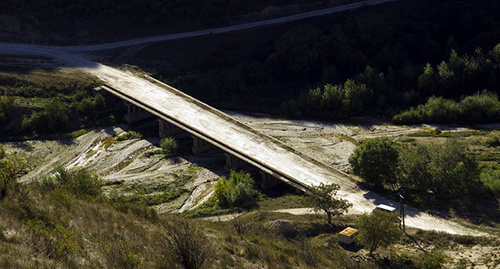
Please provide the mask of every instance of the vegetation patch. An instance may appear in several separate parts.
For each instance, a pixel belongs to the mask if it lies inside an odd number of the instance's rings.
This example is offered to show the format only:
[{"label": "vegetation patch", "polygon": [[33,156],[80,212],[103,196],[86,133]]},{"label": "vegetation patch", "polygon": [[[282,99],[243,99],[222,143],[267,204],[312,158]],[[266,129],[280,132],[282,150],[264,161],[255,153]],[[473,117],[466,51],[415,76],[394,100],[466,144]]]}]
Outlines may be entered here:
[{"label": "vegetation patch", "polygon": [[136,139],[142,139],[143,137],[144,136],[140,133],[135,131],[128,131],[124,134],[120,135],[116,137],[116,141],[122,141]]}]

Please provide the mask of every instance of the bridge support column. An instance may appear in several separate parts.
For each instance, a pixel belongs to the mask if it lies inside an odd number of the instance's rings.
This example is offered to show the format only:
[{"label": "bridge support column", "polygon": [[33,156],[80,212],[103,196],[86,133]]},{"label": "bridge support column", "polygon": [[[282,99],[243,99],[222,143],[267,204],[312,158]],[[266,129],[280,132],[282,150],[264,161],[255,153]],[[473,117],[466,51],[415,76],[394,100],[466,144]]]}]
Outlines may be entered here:
[{"label": "bridge support column", "polygon": [[262,178],[261,183],[261,189],[267,189],[275,186],[281,183],[282,182],[270,174],[267,173],[263,171],[261,171]]},{"label": "bridge support column", "polygon": [[195,136],[192,136],[193,140],[193,144],[192,149],[193,154],[198,154],[204,152],[205,152],[214,148],[214,146],[208,142],[202,139]]},{"label": "bridge support column", "polygon": [[240,169],[246,166],[247,164],[245,162],[233,155],[225,152],[226,160],[225,170],[235,170]]},{"label": "bridge support column", "polygon": [[127,107],[127,114],[125,115],[125,119],[128,124],[132,124],[151,117],[153,116],[152,114],[139,107],[127,102],[124,103]]},{"label": "bridge support column", "polygon": [[159,127],[159,135],[160,139],[163,138],[171,136],[173,136],[182,132],[182,129],[181,129],[174,125],[169,122],[162,119],[158,119]]}]

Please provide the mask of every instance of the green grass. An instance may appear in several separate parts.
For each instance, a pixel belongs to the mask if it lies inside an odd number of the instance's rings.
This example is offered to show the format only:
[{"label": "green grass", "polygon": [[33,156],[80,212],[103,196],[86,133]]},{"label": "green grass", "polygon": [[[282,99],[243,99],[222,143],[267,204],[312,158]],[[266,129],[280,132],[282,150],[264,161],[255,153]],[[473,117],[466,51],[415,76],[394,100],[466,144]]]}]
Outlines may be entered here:
[{"label": "green grass", "polygon": [[195,208],[191,210],[187,210],[181,213],[182,216],[190,218],[196,218],[213,216],[229,214],[239,212],[239,210],[235,208],[229,209],[223,209],[219,207],[216,200],[212,197],[206,202]]},{"label": "green grass", "polygon": [[437,137],[456,138],[460,138],[474,136],[481,136],[486,134],[486,132],[476,130],[466,131],[456,131],[458,132],[450,131],[441,131],[438,129],[434,129],[436,130],[432,130],[417,132],[412,134],[408,134],[407,136],[412,137]]},{"label": "green grass", "polygon": [[119,199],[128,203],[139,203],[143,204],[147,206],[152,206],[167,203],[172,201],[178,198],[189,190],[182,188],[180,189],[174,190],[156,194],[146,195],[136,195],[123,196]]},{"label": "green grass", "polygon": [[260,210],[273,210],[293,208],[298,208],[309,207],[309,206],[304,196],[300,195],[287,194],[279,197],[273,198],[266,197],[259,201],[258,204]]}]

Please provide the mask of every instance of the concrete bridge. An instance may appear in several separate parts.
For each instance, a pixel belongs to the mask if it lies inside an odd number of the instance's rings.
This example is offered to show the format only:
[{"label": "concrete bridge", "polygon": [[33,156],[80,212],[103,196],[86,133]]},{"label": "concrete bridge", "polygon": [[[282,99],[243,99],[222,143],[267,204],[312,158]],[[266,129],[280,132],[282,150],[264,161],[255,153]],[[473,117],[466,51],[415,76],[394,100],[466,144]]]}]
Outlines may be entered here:
[{"label": "concrete bridge", "polygon": [[159,137],[173,136],[182,132],[188,132],[193,138],[192,149],[193,154],[203,153],[216,147],[226,152],[226,169],[240,169],[249,164],[259,169],[262,175],[261,184],[263,188],[271,187],[282,181],[301,190],[305,190],[311,185],[316,185],[320,182],[335,182],[349,180],[347,176],[289,147],[276,139],[263,134],[236,120],[224,113],[172,87],[150,77],[144,77],[148,82],[156,86],[153,92],[149,90],[124,88],[120,89],[108,83],[99,88],[123,100],[128,109],[124,119],[130,124],[154,117],[158,118]]}]

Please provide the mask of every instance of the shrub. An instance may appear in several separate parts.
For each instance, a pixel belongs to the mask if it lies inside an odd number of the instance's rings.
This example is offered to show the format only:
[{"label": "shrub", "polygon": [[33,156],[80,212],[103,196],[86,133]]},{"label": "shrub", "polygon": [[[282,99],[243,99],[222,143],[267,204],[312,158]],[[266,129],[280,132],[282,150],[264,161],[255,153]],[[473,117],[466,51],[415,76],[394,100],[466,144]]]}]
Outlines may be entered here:
[{"label": "shrub", "polygon": [[2,96],[1,98],[0,96],[0,121],[8,121],[10,117],[15,110],[16,106],[15,99],[14,101],[13,97],[6,97]]},{"label": "shrub", "polygon": [[0,159],[2,159],[6,157],[6,152],[3,146],[1,144],[0,147]]},{"label": "shrub", "polygon": [[487,165],[482,168],[480,176],[480,181],[490,190],[498,197],[500,197],[500,165]]},{"label": "shrub", "polygon": [[309,115],[326,117],[341,118],[360,113],[370,101],[374,92],[364,84],[355,82],[354,80],[347,80],[344,84],[336,85],[328,84],[323,87],[323,89],[319,88],[311,89],[307,93],[302,95],[299,99],[287,101],[282,104],[281,109],[282,113],[291,116]]},{"label": "shrub", "polygon": [[352,167],[353,173],[363,178],[368,183],[377,185],[388,184],[393,184],[396,182],[396,178],[398,161],[398,152],[389,139],[385,138],[376,138],[374,139],[368,139],[355,149],[354,153],[350,156],[349,161]]},{"label": "shrub", "polygon": [[103,182],[97,174],[87,171],[83,170],[79,170],[75,172],[68,171],[63,166],[58,166],[52,176],[45,177],[40,180],[40,184],[42,188],[52,190],[60,188],[64,189],[82,198],[95,197],[99,196],[102,192],[101,187],[103,186]]},{"label": "shrub", "polygon": [[129,131],[124,134],[120,135],[115,139],[118,141],[122,141],[134,139],[142,139],[143,137],[144,136],[140,133],[135,131]]},{"label": "shrub", "polygon": [[160,147],[161,147],[163,152],[165,156],[170,157],[170,156],[174,156],[177,154],[178,146],[177,142],[174,138],[170,137],[166,137],[166,138],[161,139],[160,143]]},{"label": "shrub", "polygon": [[500,147],[500,137],[497,135],[489,138],[488,139],[485,143],[486,146],[491,147]]},{"label": "shrub", "polygon": [[17,191],[18,185],[17,179],[24,174],[28,172],[29,166],[28,160],[16,155],[6,156],[3,160],[0,160],[0,201]]},{"label": "shrub", "polygon": [[44,106],[43,111],[38,112],[34,112],[29,116],[24,118],[22,122],[22,129],[26,131],[33,131],[39,133],[49,133],[62,130],[66,128],[66,126],[69,121],[69,109],[61,102],[57,100],[53,100]]},{"label": "shrub", "polygon": [[198,230],[186,220],[177,220],[165,225],[166,233],[166,240],[167,250],[174,260],[181,264],[188,269],[203,268],[203,266],[209,258],[209,254],[210,246],[209,242],[202,232]]},{"label": "shrub", "polygon": [[215,192],[214,196],[216,200],[218,205],[223,208],[230,208],[234,207],[243,208],[251,208],[257,206],[257,202],[261,196],[260,192],[254,188],[254,182],[249,173],[237,172],[233,170],[230,174],[229,180],[223,177],[218,180],[215,186]]},{"label": "shrub", "polygon": [[429,123],[470,123],[474,124],[484,122],[496,122],[500,117],[500,102],[496,94],[485,91],[469,96],[458,102],[440,97],[432,97],[428,99],[426,103],[415,108],[411,108],[398,114],[393,117],[393,122],[400,124]]},{"label": "shrub", "polygon": [[75,242],[73,238],[73,233],[66,228],[66,227],[59,224],[38,219],[27,220],[27,225],[30,236],[31,244],[36,251],[44,254],[51,258],[63,258],[75,250]]},{"label": "shrub", "polygon": [[446,256],[445,255],[438,252],[432,252],[428,253],[422,253],[415,264],[419,267],[417,268],[428,269],[438,269],[443,268],[443,265],[445,261]]}]

